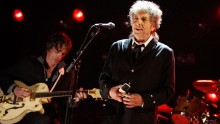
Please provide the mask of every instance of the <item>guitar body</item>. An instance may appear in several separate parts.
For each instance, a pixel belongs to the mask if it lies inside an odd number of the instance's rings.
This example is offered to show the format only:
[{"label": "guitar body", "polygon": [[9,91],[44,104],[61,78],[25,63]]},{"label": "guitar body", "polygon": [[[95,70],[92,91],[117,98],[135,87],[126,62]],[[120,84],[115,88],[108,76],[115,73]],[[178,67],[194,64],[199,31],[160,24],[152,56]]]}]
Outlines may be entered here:
[{"label": "guitar body", "polygon": [[[26,114],[30,112],[34,112],[38,111],[43,114],[44,112],[42,104],[44,103],[48,103],[49,102],[47,98],[36,98],[32,99],[31,97],[27,97],[23,99],[19,98],[16,98],[14,94],[10,94],[6,96],[5,96],[2,101],[4,102],[0,103],[0,123],[3,124],[10,124],[15,123],[21,120]],[[28,86],[23,83],[19,81],[15,81],[16,84],[22,87],[24,87],[28,89],[31,89],[32,92],[48,92],[49,90],[47,85],[43,83],[38,83],[34,85],[30,86]]]}]

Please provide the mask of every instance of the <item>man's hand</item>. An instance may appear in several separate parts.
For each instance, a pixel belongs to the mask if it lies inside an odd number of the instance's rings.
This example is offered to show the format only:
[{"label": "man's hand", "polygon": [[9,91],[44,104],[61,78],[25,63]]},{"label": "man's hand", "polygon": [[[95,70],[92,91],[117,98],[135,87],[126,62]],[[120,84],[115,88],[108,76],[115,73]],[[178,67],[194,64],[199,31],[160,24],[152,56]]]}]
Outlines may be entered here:
[{"label": "man's hand", "polygon": [[119,102],[122,102],[122,95],[123,97],[124,93],[119,92],[119,90],[122,85],[118,85],[114,87],[112,87],[109,91],[109,96],[110,98],[115,100]]},{"label": "man's hand", "polygon": [[137,93],[133,94],[125,94],[123,98],[123,102],[126,106],[128,108],[138,107],[142,106],[143,102],[143,101],[142,97],[138,94]]},{"label": "man's hand", "polygon": [[81,88],[80,87],[79,92],[76,92],[75,99],[76,102],[78,102],[82,100],[87,98],[87,94],[83,91],[83,88]]},{"label": "man's hand", "polygon": [[13,92],[15,93],[15,95],[21,98],[24,98],[30,96],[31,92],[31,90],[29,89],[17,86],[16,86]]}]

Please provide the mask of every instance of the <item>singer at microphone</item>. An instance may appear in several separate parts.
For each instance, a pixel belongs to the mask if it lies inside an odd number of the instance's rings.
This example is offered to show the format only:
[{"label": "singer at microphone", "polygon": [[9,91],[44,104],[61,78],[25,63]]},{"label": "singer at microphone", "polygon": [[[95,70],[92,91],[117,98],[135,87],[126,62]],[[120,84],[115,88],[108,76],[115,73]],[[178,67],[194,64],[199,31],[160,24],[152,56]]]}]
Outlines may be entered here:
[{"label": "singer at microphone", "polygon": [[107,23],[99,23],[92,25],[95,27],[104,28],[111,29],[115,28],[115,24],[111,22]]}]

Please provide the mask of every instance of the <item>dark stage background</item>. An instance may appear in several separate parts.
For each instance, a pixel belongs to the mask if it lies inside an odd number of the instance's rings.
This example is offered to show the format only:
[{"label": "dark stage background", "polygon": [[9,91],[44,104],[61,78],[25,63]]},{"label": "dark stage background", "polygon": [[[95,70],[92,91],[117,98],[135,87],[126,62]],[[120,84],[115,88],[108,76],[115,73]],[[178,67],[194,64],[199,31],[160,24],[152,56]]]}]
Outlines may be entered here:
[{"label": "dark stage background", "polygon": [[[115,28],[111,30],[105,29],[101,29],[100,33],[95,37],[84,52],[81,58],[82,62],[80,67],[78,87],[83,86],[85,89],[98,88],[98,78],[100,73],[109,48],[112,43],[118,39],[127,38],[130,32],[127,15],[128,11],[134,0],[0,0],[0,12],[1,60],[1,64],[0,69],[4,69],[14,63],[16,60],[25,55],[40,55],[43,49],[44,42],[52,32],[58,31],[62,30],[69,34],[73,41],[73,50],[65,60],[69,64],[76,56],[77,51],[84,40],[89,29],[94,23],[106,23],[111,22],[115,23]],[[157,31],[160,37],[160,41],[168,45],[174,49],[176,61],[176,95],[174,98],[168,105],[172,107],[175,107],[177,97],[186,95],[187,90],[190,89],[196,97],[202,97],[204,94],[194,89],[192,85],[196,80],[206,79],[213,80],[220,80],[220,52],[219,48],[220,42],[220,0],[154,0],[154,2],[158,3],[163,11],[163,18],[161,28]],[[78,108],[74,112],[74,121],[80,123],[97,123],[102,112],[102,101],[96,101],[90,98],[80,103]],[[72,17],[72,12],[75,8],[79,8],[83,10],[85,14],[85,21],[80,23],[73,20]],[[16,7],[21,9],[25,13],[23,22],[17,22],[12,19],[12,12]]]}]

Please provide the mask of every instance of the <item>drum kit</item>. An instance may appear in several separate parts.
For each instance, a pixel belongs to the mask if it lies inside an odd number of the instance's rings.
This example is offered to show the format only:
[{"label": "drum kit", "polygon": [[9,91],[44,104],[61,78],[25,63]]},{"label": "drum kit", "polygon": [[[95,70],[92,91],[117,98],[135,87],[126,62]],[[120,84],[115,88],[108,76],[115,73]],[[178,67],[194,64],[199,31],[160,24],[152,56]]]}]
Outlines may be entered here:
[{"label": "drum kit", "polygon": [[[172,122],[172,124],[220,124],[220,112],[218,109],[218,105],[220,101],[220,81],[214,80],[197,80],[193,83],[193,86],[196,90],[200,91],[205,94],[202,98],[194,96],[191,95],[189,89],[187,92],[186,96],[178,96],[177,100],[176,101],[176,107],[172,108],[168,106],[166,107],[165,105],[159,106],[159,112],[166,112],[170,113],[170,117]],[[169,119],[159,114],[158,118],[167,119]],[[216,112],[213,112],[213,108],[217,110]]]}]

